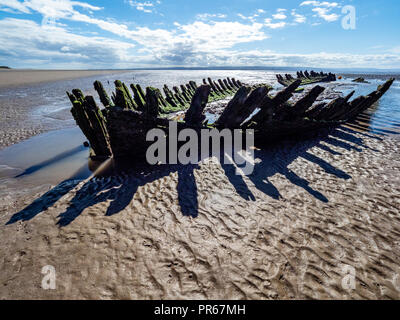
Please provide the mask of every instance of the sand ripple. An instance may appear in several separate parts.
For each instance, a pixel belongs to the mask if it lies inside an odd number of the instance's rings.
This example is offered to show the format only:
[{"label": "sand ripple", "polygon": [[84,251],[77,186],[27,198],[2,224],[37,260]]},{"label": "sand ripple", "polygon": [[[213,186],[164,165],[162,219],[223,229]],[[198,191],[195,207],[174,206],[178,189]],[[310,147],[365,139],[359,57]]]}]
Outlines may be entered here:
[{"label": "sand ripple", "polygon": [[[160,169],[147,175],[123,174],[116,177],[96,178],[86,181],[71,181],[61,184],[41,198],[43,191],[34,197],[28,193],[15,196],[26,201],[13,202],[12,198],[1,206],[0,298],[163,299],[400,299],[400,174],[399,139],[377,135],[358,133],[348,128],[341,128],[327,135],[307,140],[303,143],[287,142],[258,153],[259,163],[252,177],[235,177],[233,168],[213,163],[192,167]],[[49,292],[41,288],[41,268],[52,264],[57,270],[57,289]],[[355,290],[346,290],[342,282],[348,267],[355,269]],[[11,214],[31,204],[37,198],[36,202],[16,215]]]}]

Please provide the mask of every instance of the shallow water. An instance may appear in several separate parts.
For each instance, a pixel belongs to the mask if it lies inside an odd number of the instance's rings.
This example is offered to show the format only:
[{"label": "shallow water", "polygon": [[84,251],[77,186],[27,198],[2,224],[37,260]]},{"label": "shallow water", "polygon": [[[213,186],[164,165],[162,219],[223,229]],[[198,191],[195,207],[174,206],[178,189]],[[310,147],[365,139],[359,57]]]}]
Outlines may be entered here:
[{"label": "shallow water", "polygon": [[91,175],[88,164],[88,149],[84,147],[82,143],[86,139],[78,128],[69,128],[45,133],[0,151],[0,183],[8,185],[8,189],[20,186],[27,188],[45,184],[56,184],[63,180],[72,179],[84,179]]}]

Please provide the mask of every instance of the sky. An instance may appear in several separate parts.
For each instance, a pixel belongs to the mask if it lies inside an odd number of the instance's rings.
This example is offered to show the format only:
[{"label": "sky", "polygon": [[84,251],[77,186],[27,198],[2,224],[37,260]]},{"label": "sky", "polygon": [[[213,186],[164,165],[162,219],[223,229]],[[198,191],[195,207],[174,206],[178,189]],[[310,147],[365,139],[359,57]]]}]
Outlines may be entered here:
[{"label": "sky", "polygon": [[285,0],[128,0],[0,0],[0,64],[16,68],[75,69],[185,67],[245,66],[356,68],[400,69],[400,2],[396,0],[343,0],[331,1]]}]

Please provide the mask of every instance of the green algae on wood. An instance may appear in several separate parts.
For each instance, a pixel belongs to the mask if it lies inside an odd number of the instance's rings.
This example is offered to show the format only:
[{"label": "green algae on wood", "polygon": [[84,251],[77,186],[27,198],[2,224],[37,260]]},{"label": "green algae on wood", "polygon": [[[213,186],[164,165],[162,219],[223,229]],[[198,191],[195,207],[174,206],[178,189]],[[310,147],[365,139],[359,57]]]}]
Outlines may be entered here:
[{"label": "green algae on wood", "polygon": [[[205,79],[200,87],[194,81],[173,89],[175,93],[165,85],[162,91],[157,88],[147,87],[144,94],[139,85],[130,85],[133,95],[128,91],[128,87],[120,81],[116,81],[116,91],[111,96],[112,104],[101,84],[97,83],[95,87],[105,108],[101,111],[92,96],[84,96],[81,90],[75,89],[67,95],[73,106],[71,112],[77,124],[90,142],[91,154],[100,157],[135,155],[145,153],[147,144],[146,135],[149,129],[158,128],[166,131],[171,122],[175,122],[179,130],[187,128],[196,128],[241,129],[242,133],[246,129],[254,129],[258,141],[325,127],[338,125],[350,120],[365,110],[378,100],[393,84],[394,79],[389,80],[375,91],[366,96],[359,97],[350,102],[349,101],[354,92],[345,97],[341,97],[329,102],[316,103],[318,96],[323,92],[324,88],[317,85],[295,103],[291,103],[290,99],[301,83],[302,79],[295,79],[287,87],[273,96],[269,94],[271,87],[264,84],[244,85],[238,80],[228,78],[216,82],[210,79]],[[233,96],[214,124],[207,124],[204,111],[208,102],[228,97]],[[186,111],[182,121],[174,121],[166,117],[170,112]],[[316,74],[305,72],[298,75],[308,79]]]}]

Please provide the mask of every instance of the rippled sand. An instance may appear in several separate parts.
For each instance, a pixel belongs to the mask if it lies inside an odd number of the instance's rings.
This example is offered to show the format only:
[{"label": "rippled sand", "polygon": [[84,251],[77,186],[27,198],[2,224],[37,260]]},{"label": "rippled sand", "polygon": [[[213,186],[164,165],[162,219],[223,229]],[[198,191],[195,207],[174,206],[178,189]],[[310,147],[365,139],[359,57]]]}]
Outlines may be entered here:
[{"label": "rippled sand", "polygon": [[[400,169],[399,142],[398,137],[356,132],[357,124],[299,142],[287,141],[257,153],[258,162],[254,175],[247,177],[235,176],[233,167],[212,163],[203,164],[197,167],[168,167],[145,175],[133,174],[64,183],[51,190],[21,190],[0,203],[0,298],[55,299],[309,299],[400,299]],[[57,272],[57,290],[41,289],[42,266],[53,265]],[[343,281],[346,271],[355,268],[355,290],[346,290]]]}]

